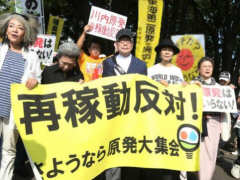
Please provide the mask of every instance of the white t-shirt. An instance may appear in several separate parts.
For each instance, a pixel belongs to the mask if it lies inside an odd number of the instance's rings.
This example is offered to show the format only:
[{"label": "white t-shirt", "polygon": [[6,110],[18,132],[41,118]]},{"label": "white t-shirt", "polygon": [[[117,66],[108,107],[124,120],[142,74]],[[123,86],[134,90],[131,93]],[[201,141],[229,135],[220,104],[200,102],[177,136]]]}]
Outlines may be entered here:
[{"label": "white t-shirt", "polygon": [[157,81],[164,80],[170,84],[179,84],[183,82],[184,81],[182,73],[180,69],[174,65],[168,66],[164,66],[160,64],[157,64],[149,68],[148,69],[148,76],[152,79]]},{"label": "white t-shirt", "polygon": [[[125,71],[123,72],[127,72],[130,65],[131,60],[132,56],[131,53],[129,56],[125,57],[119,54],[116,56],[116,61],[119,66]],[[119,74],[119,72],[115,70],[115,72],[118,76]]]}]

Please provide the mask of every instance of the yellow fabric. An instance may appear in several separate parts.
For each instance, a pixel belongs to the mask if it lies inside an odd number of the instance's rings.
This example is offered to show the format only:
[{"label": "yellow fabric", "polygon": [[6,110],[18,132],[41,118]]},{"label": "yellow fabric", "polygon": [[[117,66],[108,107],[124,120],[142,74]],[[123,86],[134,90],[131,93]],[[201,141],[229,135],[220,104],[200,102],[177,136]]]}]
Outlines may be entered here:
[{"label": "yellow fabric", "polygon": [[138,3],[138,10],[139,12],[138,17],[142,17],[138,19],[138,26],[137,33],[136,46],[135,55],[140,59],[145,61],[148,67],[150,67],[155,64],[155,60],[156,56],[155,48],[158,44],[160,37],[161,24],[162,20],[163,4],[163,0],[139,0]]},{"label": "yellow fabric", "polygon": [[99,59],[94,59],[83,52],[82,52],[80,56],[78,61],[80,69],[83,74],[85,82],[91,81],[92,80],[97,79],[102,77],[102,70],[103,72],[102,61],[105,59],[97,58]]},{"label": "yellow fabric", "polygon": [[[170,85],[166,87],[144,75],[128,75],[103,78],[83,84],[68,82],[44,85],[40,85],[32,90],[28,90],[24,84],[14,84],[11,88],[11,98],[15,122],[24,144],[32,159],[40,167],[43,172],[42,176],[47,180],[54,176],[54,179],[63,180],[89,180],[101,172],[108,168],[125,166],[152,168],[162,168],[187,171],[195,171],[199,170],[199,147],[201,127],[202,111],[202,89],[196,85],[189,85],[185,87],[178,85]],[[55,165],[58,170],[64,171],[63,172],[53,171]],[[183,117],[179,117],[182,113]],[[69,114],[72,118],[68,118]]]}]

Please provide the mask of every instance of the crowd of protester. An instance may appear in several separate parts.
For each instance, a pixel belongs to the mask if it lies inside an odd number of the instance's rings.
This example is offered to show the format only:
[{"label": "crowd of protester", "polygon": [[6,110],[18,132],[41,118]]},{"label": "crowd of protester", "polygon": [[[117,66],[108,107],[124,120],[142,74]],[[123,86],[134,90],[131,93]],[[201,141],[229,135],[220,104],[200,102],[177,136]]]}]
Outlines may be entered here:
[{"label": "crowd of protester", "polygon": [[[55,63],[51,66],[45,67],[41,73],[40,63],[34,53],[29,51],[29,47],[36,41],[38,25],[34,18],[20,14],[14,13],[12,14],[5,14],[0,16],[0,35],[3,40],[0,49],[0,123],[1,147],[0,180],[8,180],[12,179],[15,166],[15,172],[19,171],[19,167],[28,157],[25,151],[12,117],[10,97],[10,85],[13,83],[24,83],[28,89],[34,89],[39,83],[45,84],[69,81],[79,82],[80,84],[100,78],[136,73],[146,75],[166,87],[170,84],[181,84],[186,87],[188,84],[184,79],[180,68],[171,63],[173,56],[179,53],[179,49],[170,38],[166,38],[160,41],[155,50],[161,61],[148,69],[145,62],[135,57],[132,53],[134,45],[134,37],[132,32],[128,29],[123,29],[118,32],[116,36],[116,42],[114,43],[115,51],[112,55],[106,58],[101,58],[102,49],[101,43],[97,41],[93,41],[88,44],[88,52],[84,52],[82,48],[86,38],[87,32],[91,31],[91,27],[87,24],[76,43],[63,43],[60,47],[54,59]],[[208,112],[203,112],[202,133],[200,147],[200,171],[195,173],[189,172],[183,172],[167,169],[150,169],[126,167],[108,169],[95,178],[97,180],[130,180],[134,179],[145,180],[154,179],[169,180],[186,179],[191,174],[200,180],[211,180],[215,170],[220,138],[223,131],[221,127],[221,122],[227,119],[231,118],[230,113]],[[240,75],[238,78],[238,83],[236,87],[230,83],[232,75],[228,72],[222,72],[219,77],[219,84],[212,76],[214,66],[214,62],[212,58],[204,57],[198,63],[199,76],[191,81],[199,86],[204,85],[219,85],[230,86],[236,90],[237,104],[240,108]],[[232,128],[232,131],[236,131],[238,160],[234,163],[231,173],[236,178],[240,178],[240,153],[238,152],[240,147],[240,132],[239,128]],[[232,114],[232,127],[235,127],[235,123],[238,119],[239,114]]]}]

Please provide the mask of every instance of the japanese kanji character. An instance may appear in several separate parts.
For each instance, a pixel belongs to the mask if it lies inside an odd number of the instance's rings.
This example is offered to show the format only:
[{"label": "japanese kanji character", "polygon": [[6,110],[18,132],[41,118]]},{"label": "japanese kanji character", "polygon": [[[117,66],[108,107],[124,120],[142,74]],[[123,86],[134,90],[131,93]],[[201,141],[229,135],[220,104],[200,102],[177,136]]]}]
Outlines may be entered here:
[{"label": "japanese kanji character", "polygon": [[56,158],[53,158],[53,170],[51,170],[47,172],[47,176],[48,178],[52,178],[56,177],[59,173],[62,174],[64,174],[64,171],[59,169],[57,169],[57,166],[63,163],[61,162],[63,161],[57,161]]},{"label": "japanese kanji character", "polygon": [[106,24],[108,24],[110,20],[110,18],[107,14],[103,14],[102,16],[101,14],[101,22],[104,21],[105,21]]},{"label": "japanese kanji character", "polygon": [[52,122],[52,124],[48,126],[49,131],[51,131],[59,129],[58,119],[59,120],[60,119],[60,115],[56,113],[55,105],[53,100],[48,100],[51,99],[56,98],[56,93],[51,93],[53,94],[39,95],[19,95],[18,98],[20,100],[29,100],[23,102],[24,113],[24,117],[20,119],[20,123],[25,125],[26,130],[26,134],[33,134],[32,125],[33,122],[50,121]]},{"label": "japanese kanji character", "polygon": [[110,140],[109,147],[108,156],[113,155],[117,153],[120,153],[119,146],[119,144],[120,138],[117,138],[115,139],[111,141]]},{"label": "japanese kanji character", "polygon": [[167,139],[163,137],[159,137],[159,135],[155,140],[156,144],[155,151],[156,154],[160,153],[163,154],[168,154],[168,152]]},{"label": "japanese kanji character", "polygon": [[152,47],[150,46],[144,46],[143,51],[149,53],[149,54],[152,53]]},{"label": "japanese kanji character", "polygon": [[156,14],[157,12],[157,7],[155,6],[149,6],[148,8],[148,12],[150,12],[152,14]]},{"label": "japanese kanji character", "polygon": [[146,34],[145,37],[145,42],[153,42],[154,40],[154,36],[152,35]]},{"label": "japanese kanji character", "polygon": [[[111,119],[117,116],[117,115],[126,114],[129,112],[130,91],[130,90],[131,89],[126,87],[126,82],[122,82],[122,89],[119,88],[117,83],[115,83],[105,86],[103,86],[103,94],[105,98],[105,100],[107,111],[107,118],[110,119]],[[123,97],[122,103],[120,102],[121,98],[121,93]]]},{"label": "japanese kanji character", "polygon": [[91,100],[96,98],[97,96],[98,98],[98,93],[97,89],[89,89],[88,87],[84,87],[84,89],[79,91],[71,90],[67,92],[62,94],[62,98],[67,98],[67,101],[64,101],[63,104],[64,107],[68,107],[67,114],[66,112],[65,118],[68,122],[69,121],[71,120],[73,128],[77,126],[77,119],[76,115],[78,114],[83,115],[78,119],[82,124],[85,120],[86,121],[90,124],[95,122],[96,120],[96,116],[100,118],[102,117],[102,113],[97,110],[97,106],[99,105],[99,101],[95,100],[92,104]]},{"label": "japanese kanji character", "polygon": [[69,158],[71,158],[67,163],[66,161],[66,165],[67,165],[71,164],[75,162],[76,164],[72,170],[71,169],[71,173],[73,173],[79,168],[80,164],[80,159],[76,157],[78,156],[75,154],[71,155],[69,155]]},{"label": "japanese kanji character", "polygon": [[156,18],[157,20],[156,15],[157,14],[147,14],[147,21],[150,22],[156,22]]},{"label": "japanese kanji character", "polygon": [[111,15],[109,23],[110,24],[113,26],[115,26],[117,22],[117,16]]},{"label": "japanese kanji character", "polygon": [[43,38],[37,38],[33,46],[36,47],[43,48],[43,44],[44,40]]},{"label": "japanese kanji character", "polygon": [[143,54],[142,57],[143,60],[150,59],[151,59],[151,54]]},{"label": "japanese kanji character", "polygon": [[[140,108],[141,112],[145,112],[153,108],[155,110],[159,113],[161,114],[161,110],[158,108],[157,104],[159,97],[159,93],[156,91],[154,91],[159,89],[154,85],[146,81],[136,81],[136,104],[134,108],[135,112],[138,112]],[[141,107],[141,95],[143,95],[148,104],[143,107]],[[142,86],[146,86],[149,88],[142,88]],[[155,90],[151,90],[150,87],[155,89]]]},{"label": "japanese kanji character", "polygon": [[140,154],[145,148],[147,151],[147,152],[152,153],[152,150],[148,148],[150,147],[147,146],[147,143],[151,143],[154,141],[150,140],[146,140],[146,135],[145,137],[144,135],[143,140],[140,140],[137,142],[142,143],[142,146],[140,150],[139,151]]},{"label": "japanese kanji character", "polygon": [[126,20],[122,18],[119,18],[117,22],[118,23],[118,27],[121,29],[123,29],[126,23]]},{"label": "japanese kanji character", "polygon": [[106,153],[106,150],[105,152],[104,146],[100,146],[100,149],[99,149],[97,154],[98,162],[103,161],[101,160],[105,157]]},{"label": "japanese kanji character", "polygon": [[[162,94],[166,96],[165,99],[166,99],[168,103],[168,107],[165,111],[165,115],[168,115],[170,112],[175,113],[175,104],[176,102],[177,109],[180,110],[180,115],[176,115],[177,119],[180,120],[184,120],[184,102],[186,101],[184,97],[183,99],[183,95],[182,92],[178,91],[178,95],[180,96],[176,97],[178,96],[173,96],[173,94],[170,94],[168,90],[166,89],[165,90]],[[179,102],[177,102],[173,101],[175,100]]]},{"label": "japanese kanji character", "polygon": [[137,142],[135,137],[125,137],[123,140],[123,153],[126,153],[130,151],[132,153],[136,153],[137,151]]},{"label": "japanese kanji character", "polygon": [[172,140],[169,144],[169,148],[171,151],[170,156],[179,156],[179,145],[174,141],[176,140]]},{"label": "japanese kanji character", "polygon": [[146,29],[146,34],[149,35],[154,35],[155,29],[155,25],[153,24],[147,24]]},{"label": "japanese kanji character", "polygon": [[[83,166],[86,166],[88,168],[92,166],[95,162],[93,159],[93,158],[95,155],[95,153],[91,153],[88,151],[87,150],[83,156],[82,154],[83,159],[84,157]],[[88,159],[89,155],[90,157],[89,162]]]}]

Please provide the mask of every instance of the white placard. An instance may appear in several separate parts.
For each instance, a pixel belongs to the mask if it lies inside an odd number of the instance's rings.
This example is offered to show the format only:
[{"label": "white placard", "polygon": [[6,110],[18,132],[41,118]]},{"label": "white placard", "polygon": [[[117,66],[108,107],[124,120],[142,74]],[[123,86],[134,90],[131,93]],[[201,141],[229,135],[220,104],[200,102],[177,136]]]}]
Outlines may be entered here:
[{"label": "white placard", "polygon": [[53,57],[54,49],[55,45],[56,37],[55,35],[38,35],[38,36],[37,40],[36,40],[34,45],[30,48],[30,50],[35,51],[39,58],[42,63],[43,64],[47,66],[51,65],[53,61]]},{"label": "white placard", "polygon": [[207,86],[205,85],[202,87],[203,91],[203,111],[206,112],[226,112],[237,113],[237,109],[235,96],[234,89],[229,86]]},{"label": "white placard", "polygon": [[127,17],[110,11],[100,8],[93,6],[92,6],[89,18],[89,22],[88,23],[91,27],[92,25],[92,31],[88,32],[88,34],[89,34],[107,39],[109,39],[115,41],[116,39],[115,37],[118,31],[121,29],[125,28],[127,21]]}]

